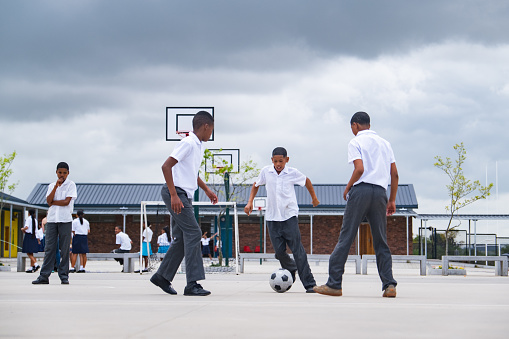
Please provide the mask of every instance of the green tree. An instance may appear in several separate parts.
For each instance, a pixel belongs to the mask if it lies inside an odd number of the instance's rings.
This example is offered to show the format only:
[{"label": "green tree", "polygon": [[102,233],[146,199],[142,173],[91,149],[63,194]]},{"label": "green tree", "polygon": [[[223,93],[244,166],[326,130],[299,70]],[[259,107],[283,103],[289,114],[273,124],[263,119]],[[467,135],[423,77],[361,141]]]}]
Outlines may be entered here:
[{"label": "green tree", "polygon": [[[446,211],[449,215],[449,219],[444,238],[449,239],[449,233],[460,226],[461,222],[453,226],[453,219],[460,209],[481,199],[485,199],[490,195],[490,191],[493,186],[492,182],[487,186],[480,185],[479,180],[473,181],[466,179],[462,167],[466,160],[466,150],[463,143],[459,143],[453,147],[456,152],[457,157],[454,165],[452,160],[448,156],[445,159],[440,156],[435,157],[436,162],[434,166],[444,171],[449,178],[450,182],[446,186],[449,197],[449,204],[445,207]],[[445,252],[448,256],[449,241],[445,241],[446,247]]]},{"label": "green tree", "polygon": [[[207,172],[204,170],[206,161],[213,159],[214,152],[206,148],[200,171],[200,174],[207,184],[211,184],[210,187],[218,197],[220,193],[225,193],[224,181],[225,173],[228,173],[229,177],[229,201],[237,201],[243,192],[250,189],[251,187],[250,183],[259,175],[260,171],[255,162],[251,158],[247,161],[241,162],[238,173],[232,173],[233,169],[233,164],[229,164],[224,158],[220,166],[214,165],[213,172]],[[219,262],[222,266],[222,251],[219,247]],[[221,208],[220,215],[225,214],[226,208]],[[221,228],[219,227],[219,237],[221,240]],[[221,152],[220,148],[217,152]]]},{"label": "green tree", "polygon": [[[0,193],[10,194],[14,191],[18,183],[13,183],[9,185],[9,179],[13,172],[11,166],[17,154],[15,150],[10,154],[4,154],[4,156],[0,158]],[[4,204],[4,195],[0,194],[0,217],[3,210]]]}]

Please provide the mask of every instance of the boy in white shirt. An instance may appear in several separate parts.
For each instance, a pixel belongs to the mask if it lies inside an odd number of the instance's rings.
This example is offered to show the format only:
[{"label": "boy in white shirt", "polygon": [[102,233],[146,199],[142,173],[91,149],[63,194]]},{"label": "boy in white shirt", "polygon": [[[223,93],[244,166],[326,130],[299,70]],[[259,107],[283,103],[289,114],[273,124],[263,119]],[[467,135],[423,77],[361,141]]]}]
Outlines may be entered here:
[{"label": "boy in white shirt", "polygon": [[[121,246],[119,248],[112,251],[112,253],[129,253],[132,247],[132,243],[133,243],[130,238],[126,233],[122,232],[122,230],[119,226],[115,226],[116,240],[116,244]],[[114,259],[120,263],[121,266],[124,263],[123,258],[116,258]]]},{"label": "boy in white shirt", "polygon": [[186,276],[187,284],[184,290],[184,295],[191,296],[208,296],[211,292],[206,290],[196,281],[205,279],[205,274],[201,252],[200,240],[202,233],[194,214],[194,209],[192,205],[192,200],[194,193],[198,187],[202,188],[213,204],[217,203],[217,196],[198,176],[204,152],[204,147],[203,143],[209,140],[214,128],[214,120],[210,113],[201,110],[193,117],[193,132],[187,137],[180,141],[163,165],[162,169],[166,184],[162,188],[161,195],[172,217],[172,232],[174,239],[157,272],[149,280],[168,294],[177,294],[171,283],[184,257],[186,261]]},{"label": "boy in white shirt", "polygon": [[[391,252],[387,243],[387,216],[394,214],[396,207],[395,202],[398,186],[399,177],[392,148],[389,142],[377,135],[374,131],[370,130],[370,116],[364,112],[356,112],[351,119],[351,129],[355,136],[348,145],[348,161],[354,165],[354,170],[344,192],[343,198],[347,201],[338,242],[330,257],[329,264],[329,278],[325,285],[314,287],[317,293],[334,296],[342,296],[342,277],[349,250],[354,240],[361,222],[366,217],[370,224],[379,275],[382,282],[383,297],[396,297],[396,282],[393,277]],[[391,186],[389,199],[387,197],[387,190],[389,182]]]},{"label": "boy in white shirt", "polygon": [[61,254],[61,260],[58,269],[58,274],[62,284],[69,284],[68,276],[69,274],[69,258],[72,224],[72,213],[74,206],[74,201],[77,197],[77,192],[75,183],[67,179],[69,172],[69,168],[68,164],[64,162],[60,162],[57,166],[56,172],[58,180],[48,186],[46,199],[49,206],[47,217],[45,248],[45,255],[43,264],[41,268],[39,277],[31,283],[34,284],[49,284],[49,278],[54,267],[58,242]]},{"label": "boy in white shirt", "polygon": [[[307,255],[301,241],[301,236],[298,223],[298,207],[294,185],[306,186],[312,198],[312,204],[315,208],[319,203],[310,179],[294,168],[286,166],[289,160],[286,149],[277,146],[272,153],[272,161],[273,165],[264,167],[252,187],[249,199],[244,210],[248,215],[252,212],[254,199],[258,191],[260,185],[266,184],[267,196],[266,218],[271,241],[275,250],[275,257],[280,261],[282,268],[289,270],[295,282],[295,271],[299,273],[300,279],[307,293],[314,293],[313,288],[316,284],[307,260]],[[290,257],[286,251],[287,244],[293,254],[295,260]]]}]

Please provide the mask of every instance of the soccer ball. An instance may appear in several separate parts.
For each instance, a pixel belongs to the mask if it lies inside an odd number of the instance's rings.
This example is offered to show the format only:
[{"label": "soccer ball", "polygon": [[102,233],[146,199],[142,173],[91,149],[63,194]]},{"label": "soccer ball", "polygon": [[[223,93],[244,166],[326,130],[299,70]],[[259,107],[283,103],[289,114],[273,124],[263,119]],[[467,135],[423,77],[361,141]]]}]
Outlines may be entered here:
[{"label": "soccer ball", "polygon": [[279,293],[282,293],[288,291],[291,287],[293,283],[294,282],[291,274],[288,270],[281,268],[272,273],[270,277],[269,282],[270,285],[273,290]]}]

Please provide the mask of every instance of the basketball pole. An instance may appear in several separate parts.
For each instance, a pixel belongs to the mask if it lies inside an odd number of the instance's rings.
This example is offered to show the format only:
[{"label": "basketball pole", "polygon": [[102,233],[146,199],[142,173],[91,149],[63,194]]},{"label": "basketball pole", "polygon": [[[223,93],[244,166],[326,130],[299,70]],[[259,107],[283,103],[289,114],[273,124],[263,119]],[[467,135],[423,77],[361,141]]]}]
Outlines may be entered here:
[{"label": "basketball pole", "polygon": [[[226,207],[225,216],[226,220],[226,245],[229,246],[226,250],[225,262],[225,266],[228,267],[229,265],[230,249],[231,251],[230,234],[229,230],[230,220],[229,209],[230,208]],[[226,202],[230,202],[229,185],[229,173],[226,171],[224,174],[225,196]]]}]

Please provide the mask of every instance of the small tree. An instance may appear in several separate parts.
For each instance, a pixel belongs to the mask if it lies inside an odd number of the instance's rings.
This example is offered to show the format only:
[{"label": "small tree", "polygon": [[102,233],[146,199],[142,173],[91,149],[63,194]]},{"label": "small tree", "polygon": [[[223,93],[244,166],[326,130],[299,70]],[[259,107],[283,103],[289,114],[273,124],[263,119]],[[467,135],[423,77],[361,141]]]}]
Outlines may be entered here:
[{"label": "small tree", "polygon": [[[259,175],[260,171],[255,162],[251,159],[245,162],[241,162],[238,173],[232,173],[233,169],[233,164],[229,164],[226,160],[222,159],[222,164],[218,166],[214,164],[213,172],[211,173],[204,171],[206,161],[213,159],[214,152],[206,148],[201,168],[200,173],[206,183],[211,184],[211,188],[218,197],[220,193],[226,193],[223,186],[224,182],[225,173],[229,173],[229,201],[237,201],[238,199],[244,191],[250,189],[250,185],[246,185],[253,182],[251,181]],[[219,247],[219,262],[222,266],[222,251]],[[225,214],[227,208],[221,208],[220,215]],[[219,232],[218,236],[221,237],[221,228],[219,227]],[[221,152],[220,148],[217,152]]]},{"label": "small tree", "polygon": [[[452,225],[453,219],[460,209],[480,199],[485,199],[490,195],[490,191],[493,186],[492,182],[487,186],[482,186],[478,180],[472,182],[464,177],[462,166],[466,159],[466,152],[463,142],[453,147],[457,154],[457,158],[454,165],[451,159],[447,156],[444,160],[441,156],[435,156],[436,162],[434,166],[444,171],[449,178],[450,183],[446,186],[450,200],[448,205],[444,208],[449,215],[449,221],[445,232],[446,244],[445,254],[448,255],[449,240],[449,232],[453,231],[461,225],[461,221],[456,225]],[[471,195],[477,192],[477,195]]]},{"label": "small tree", "polygon": [[[0,193],[11,194],[15,189],[18,184],[16,181],[16,183],[8,184],[9,178],[13,172],[11,166],[17,154],[15,150],[9,155],[4,154],[4,156],[0,158]],[[4,204],[4,198],[3,194],[0,194],[0,217],[3,210]]]}]

